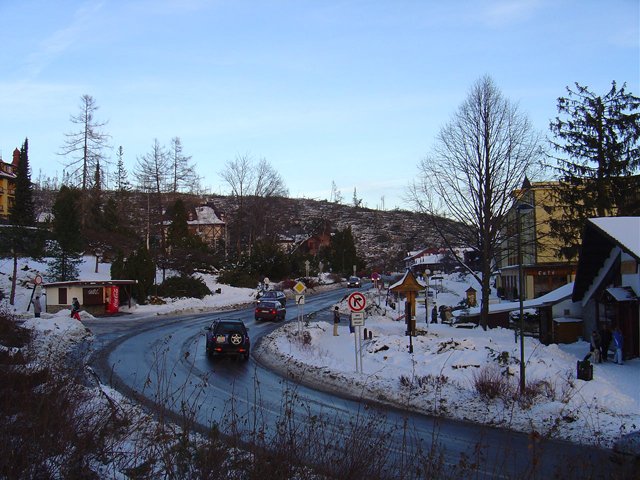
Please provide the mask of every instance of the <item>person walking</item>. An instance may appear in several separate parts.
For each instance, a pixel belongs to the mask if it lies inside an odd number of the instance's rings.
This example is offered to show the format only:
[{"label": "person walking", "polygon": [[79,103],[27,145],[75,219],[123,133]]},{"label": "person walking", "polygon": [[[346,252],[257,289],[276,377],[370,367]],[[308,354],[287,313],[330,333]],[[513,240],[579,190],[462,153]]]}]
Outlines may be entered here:
[{"label": "person walking", "polygon": [[606,362],[608,358],[609,347],[610,347],[613,337],[612,333],[607,322],[603,322],[602,327],[599,333],[601,340],[601,358],[603,362]]},{"label": "person walking", "polygon": [[334,309],[333,316],[334,324],[333,335],[335,336],[339,336],[338,331],[338,325],[340,322],[340,315],[339,308],[337,305]]},{"label": "person walking", "polygon": [[593,363],[603,363],[600,357],[601,341],[600,336],[596,330],[594,330],[591,337],[590,344],[590,352],[593,359]]},{"label": "person walking", "polygon": [[433,324],[437,324],[438,314],[437,307],[438,306],[434,304],[434,306],[431,312],[431,323]]},{"label": "person walking", "polygon": [[75,296],[72,301],[71,317],[74,318],[79,321],[82,321],[79,315],[80,307],[79,301]]},{"label": "person walking", "polygon": [[619,365],[623,365],[623,354],[622,352],[624,345],[623,335],[622,334],[619,327],[616,327],[613,336],[613,344],[615,351],[613,362]]},{"label": "person walking", "polygon": [[35,318],[39,318],[41,315],[41,305],[40,298],[41,297],[37,296],[31,300],[32,305],[33,303],[34,310],[34,314]]},{"label": "person walking", "polygon": [[452,324],[452,311],[450,307],[446,307],[445,311],[445,315],[446,323],[450,325]]}]

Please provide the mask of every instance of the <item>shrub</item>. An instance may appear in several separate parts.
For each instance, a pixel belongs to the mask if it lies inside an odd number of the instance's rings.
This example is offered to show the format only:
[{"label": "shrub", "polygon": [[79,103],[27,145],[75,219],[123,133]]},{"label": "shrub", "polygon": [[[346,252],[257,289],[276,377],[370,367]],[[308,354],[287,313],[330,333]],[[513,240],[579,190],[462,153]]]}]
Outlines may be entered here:
[{"label": "shrub", "polygon": [[252,276],[247,272],[239,270],[229,270],[231,271],[226,271],[221,274],[218,279],[219,283],[227,284],[232,286],[244,288],[256,288],[258,284],[257,279]]},{"label": "shrub", "polygon": [[163,297],[176,298],[185,297],[202,299],[205,296],[212,293],[201,278],[197,278],[184,276],[174,276],[166,279],[158,288],[158,294]]},{"label": "shrub", "polygon": [[473,373],[473,385],[476,391],[482,398],[489,399],[499,398],[505,400],[513,396],[514,389],[509,377],[496,366],[492,365],[488,365],[482,367]]}]

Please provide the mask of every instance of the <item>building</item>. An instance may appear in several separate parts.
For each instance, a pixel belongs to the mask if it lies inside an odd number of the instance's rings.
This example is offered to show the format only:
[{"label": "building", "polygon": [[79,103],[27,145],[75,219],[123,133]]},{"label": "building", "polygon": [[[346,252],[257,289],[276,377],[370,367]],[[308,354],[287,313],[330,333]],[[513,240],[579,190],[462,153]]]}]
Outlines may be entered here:
[{"label": "building", "polygon": [[[576,260],[568,261],[558,256],[558,241],[549,235],[549,215],[544,207],[553,206],[554,200],[553,189],[559,184],[555,182],[538,182],[530,183],[526,178],[521,189],[512,193],[517,202],[509,213],[507,219],[507,227],[503,234],[503,240],[496,259],[499,274],[497,281],[498,292],[500,297],[507,300],[519,299],[519,264],[517,252],[518,232],[518,215],[520,221],[522,260],[524,283],[524,299],[537,298],[570,283],[574,280],[576,271]],[[516,208],[518,204],[529,204],[535,208],[531,211],[522,214]],[[556,215],[561,211],[555,208]]]},{"label": "building", "polygon": [[216,213],[215,207],[209,204],[204,204],[188,211],[188,216],[187,223],[189,232],[200,237],[209,245],[213,247],[218,247],[225,244],[227,231],[226,226],[226,215],[223,213]]},{"label": "building", "polygon": [[624,354],[626,359],[640,356],[640,315],[639,311],[640,281],[640,217],[635,217],[609,217],[589,219],[585,226],[572,299],[582,304],[583,337],[587,339],[593,330],[599,330],[603,323],[609,323],[612,328],[620,327],[625,343]]},{"label": "building", "polygon": [[16,148],[13,153],[13,159],[12,163],[4,163],[0,157],[0,220],[8,220],[10,212],[15,200],[15,181],[17,173],[17,168],[20,157],[20,151]]},{"label": "building", "polygon": [[49,313],[56,313],[62,310],[71,309],[72,298],[78,298],[82,309],[93,315],[113,314],[118,313],[120,305],[120,288],[129,291],[127,295],[130,299],[130,288],[138,282],[134,280],[98,280],[90,281],[77,280],[73,281],[48,283],[43,285],[45,292],[45,311]]}]

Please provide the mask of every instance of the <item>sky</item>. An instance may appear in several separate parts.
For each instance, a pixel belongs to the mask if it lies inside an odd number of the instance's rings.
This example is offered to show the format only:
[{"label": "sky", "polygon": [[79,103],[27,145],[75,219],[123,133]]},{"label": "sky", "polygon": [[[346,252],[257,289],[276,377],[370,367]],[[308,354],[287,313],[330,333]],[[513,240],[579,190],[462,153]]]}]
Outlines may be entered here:
[{"label": "sky", "polygon": [[226,163],[242,155],[267,160],[281,175],[292,198],[330,199],[333,182],[348,204],[355,194],[370,208],[410,208],[403,199],[406,187],[418,171],[418,163],[430,152],[439,131],[466,98],[472,85],[483,75],[490,75],[504,95],[530,117],[534,127],[547,136],[549,123],[557,114],[557,99],[577,82],[596,93],[606,95],[614,81],[640,96],[640,7],[637,0],[591,1],[587,0],[383,1],[328,1],[100,0],[96,1],[0,0],[0,150],[6,162],[28,137],[32,178],[61,176],[68,159],[60,155],[66,134],[78,131],[69,116],[78,114],[81,95],[91,95],[99,107],[95,119],[109,122],[101,131],[111,136],[112,150],[105,152],[115,162],[115,149],[122,145],[124,165],[132,176],[137,159],[150,151],[155,138],[168,147],[173,137],[180,137],[185,155],[191,156],[209,192],[223,194],[229,191],[219,175]]}]

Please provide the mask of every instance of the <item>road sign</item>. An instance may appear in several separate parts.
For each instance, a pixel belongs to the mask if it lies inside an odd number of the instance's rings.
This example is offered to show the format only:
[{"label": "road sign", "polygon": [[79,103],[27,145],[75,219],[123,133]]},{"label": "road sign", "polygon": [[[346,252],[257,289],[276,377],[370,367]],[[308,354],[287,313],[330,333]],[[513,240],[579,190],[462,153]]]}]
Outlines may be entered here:
[{"label": "road sign", "polygon": [[350,309],[354,312],[359,312],[365,309],[366,303],[366,299],[363,294],[359,292],[355,292],[348,297],[348,301]]},{"label": "road sign", "polygon": [[364,326],[365,323],[364,312],[352,312],[351,317],[351,322],[352,326]]},{"label": "road sign", "polygon": [[301,294],[306,290],[306,286],[301,282],[298,282],[293,288],[293,290],[299,294]]},{"label": "road sign", "polygon": [[296,294],[295,297],[295,301],[296,305],[304,305],[305,303],[305,296],[300,294]]},{"label": "road sign", "polygon": [[374,272],[371,277],[372,279],[372,280],[376,281],[380,279],[380,277],[378,273],[376,272]]}]

